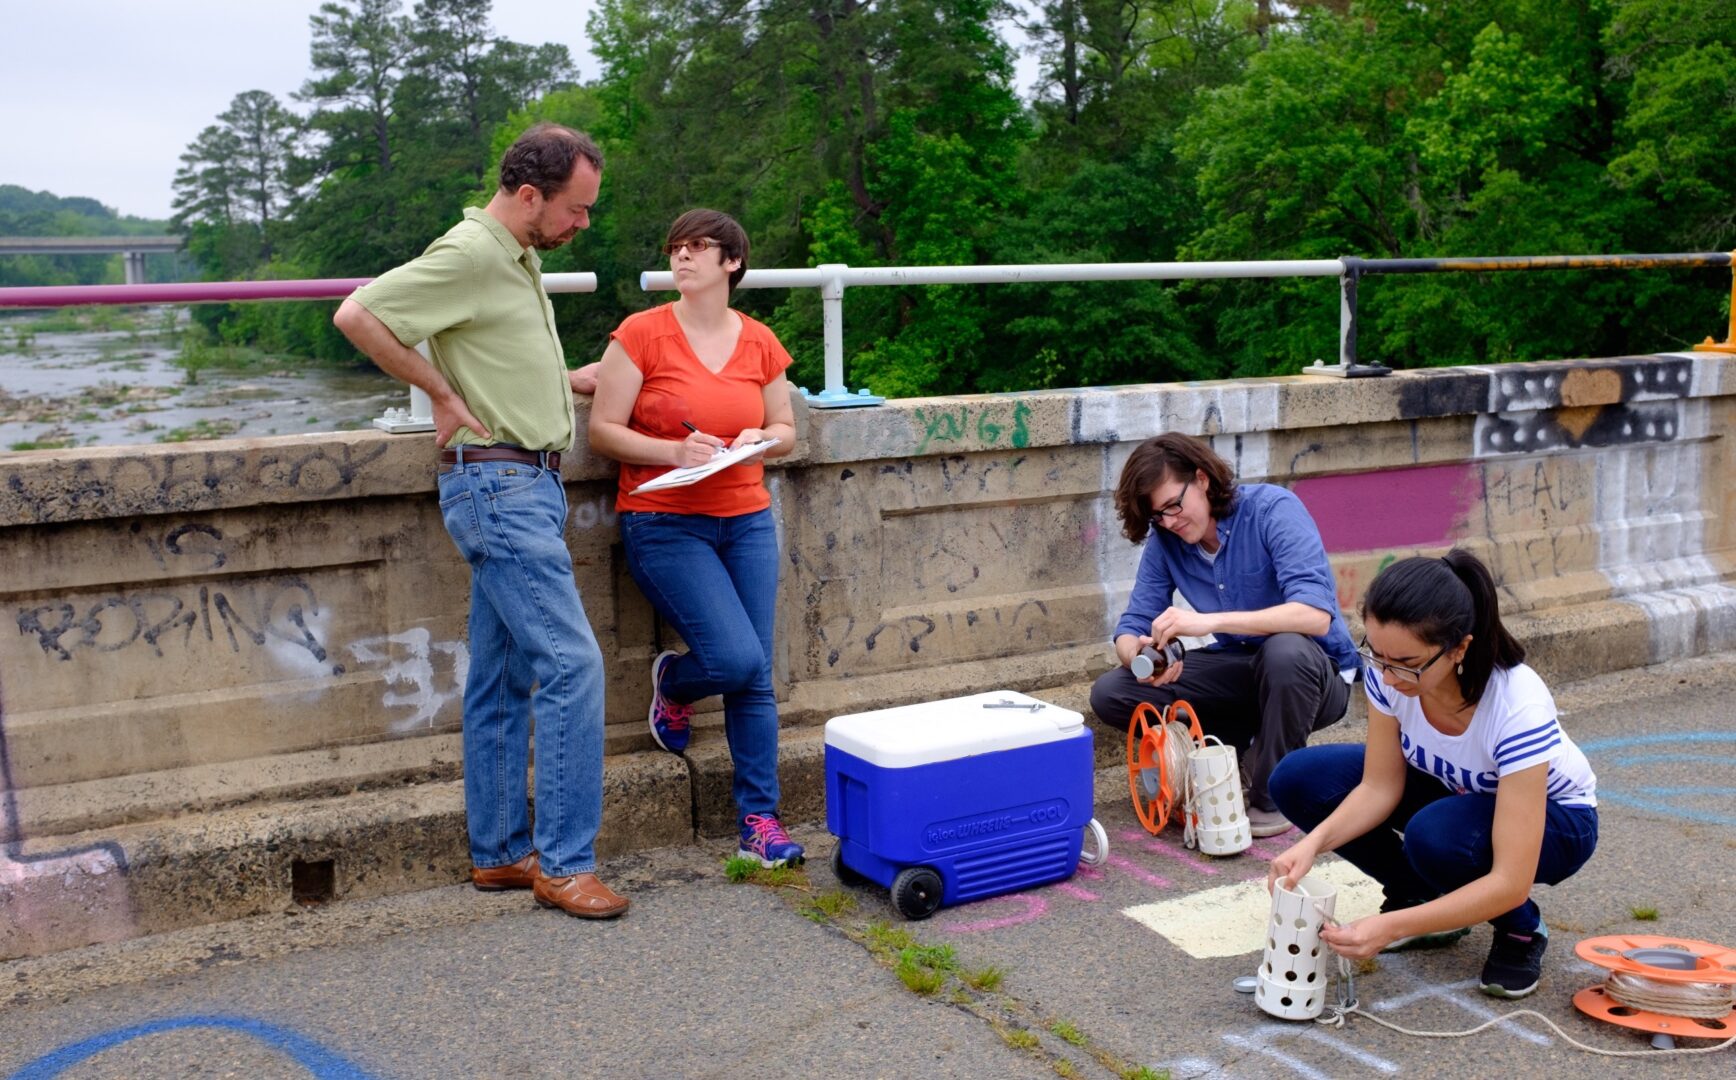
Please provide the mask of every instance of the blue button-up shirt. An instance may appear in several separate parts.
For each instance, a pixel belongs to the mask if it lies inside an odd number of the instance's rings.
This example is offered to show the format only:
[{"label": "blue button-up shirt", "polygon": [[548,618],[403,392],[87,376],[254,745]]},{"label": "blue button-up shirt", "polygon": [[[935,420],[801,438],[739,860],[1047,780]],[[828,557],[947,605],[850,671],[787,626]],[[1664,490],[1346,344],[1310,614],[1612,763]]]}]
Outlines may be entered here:
[{"label": "blue button-up shirt", "polygon": [[[1197,612],[1254,611],[1296,601],[1330,614],[1328,633],[1315,639],[1341,672],[1357,670],[1359,661],[1336,598],[1336,582],[1317,527],[1299,499],[1285,488],[1266,484],[1240,484],[1230,511],[1217,524],[1220,546],[1214,560],[1208,561],[1200,550],[1154,522],[1145,544],[1131,596],[1114,634],[1148,635],[1154,618],[1170,606],[1177,590]],[[1217,634],[1213,647],[1248,651],[1264,640],[1264,635]]]}]

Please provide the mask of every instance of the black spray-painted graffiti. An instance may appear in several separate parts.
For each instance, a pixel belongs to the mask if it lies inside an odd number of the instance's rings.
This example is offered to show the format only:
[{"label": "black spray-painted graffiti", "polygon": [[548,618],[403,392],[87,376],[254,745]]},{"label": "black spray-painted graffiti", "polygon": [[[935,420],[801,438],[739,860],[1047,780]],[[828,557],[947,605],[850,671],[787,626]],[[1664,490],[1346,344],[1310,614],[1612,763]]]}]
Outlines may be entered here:
[{"label": "black spray-painted graffiti", "polygon": [[33,465],[29,471],[11,470],[0,498],[0,519],[37,522],[218,506],[222,490],[245,491],[249,500],[257,503],[262,495],[287,490],[304,499],[338,495],[350,486],[362,469],[388,452],[386,442],[367,446],[342,443],[289,453],[216,451],[160,457],[142,455],[76,461],[69,469]]},{"label": "black spray-painted graffiti", "polygon": [[[89,603],[63,602],[19,609],[15,620],[21,633],[35,636],[44,653],[61,661],[71,661],[79,651],[116,652],[142,642],[154,655],[161,658],[165,641],[187,647],[197,633],[209,642],[226,639],[232,652],[240,653],[244,641],[261,648],[272,641],[284,642],[324,664],[329,655],[312,620],[323,613],[313,587],[299,576],[275,576],[217,587],[202,585],[184,592],[150,591],[113,594]],[[333,664],[332,675],[343,675],[343,665]]]}]

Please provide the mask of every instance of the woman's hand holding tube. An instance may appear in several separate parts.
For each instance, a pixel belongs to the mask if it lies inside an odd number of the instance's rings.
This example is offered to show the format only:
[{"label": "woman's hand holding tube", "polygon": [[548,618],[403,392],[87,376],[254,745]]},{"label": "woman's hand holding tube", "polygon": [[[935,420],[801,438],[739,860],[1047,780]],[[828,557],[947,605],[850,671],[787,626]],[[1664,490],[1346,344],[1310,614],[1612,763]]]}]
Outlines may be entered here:
[{"label": "woman's hand holding tube", "polygon": [[1292,890],[1311,870],[1318,853],[1310,838],[1305,837],[1273,859],[1269,865],[1267,880],[1269,894],[1279,879],[1284,879]]}]

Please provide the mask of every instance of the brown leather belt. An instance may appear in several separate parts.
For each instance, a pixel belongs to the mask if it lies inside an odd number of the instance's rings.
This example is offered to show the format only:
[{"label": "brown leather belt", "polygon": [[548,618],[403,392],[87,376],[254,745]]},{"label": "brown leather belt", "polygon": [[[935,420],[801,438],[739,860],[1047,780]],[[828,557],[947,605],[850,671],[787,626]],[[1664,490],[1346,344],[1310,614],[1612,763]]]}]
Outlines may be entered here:
[{"label": "brown leather belt", "polygon": [[[561,451],[540,452],[511,447],[494,446],[490,447],[463,448],[463,458],[464,462],[511,461],[534,465],[558,471],[561,463]],[[459,451],[455,449],[440,450],[439,461],[440,465],[453,466],[459,464]]]}]

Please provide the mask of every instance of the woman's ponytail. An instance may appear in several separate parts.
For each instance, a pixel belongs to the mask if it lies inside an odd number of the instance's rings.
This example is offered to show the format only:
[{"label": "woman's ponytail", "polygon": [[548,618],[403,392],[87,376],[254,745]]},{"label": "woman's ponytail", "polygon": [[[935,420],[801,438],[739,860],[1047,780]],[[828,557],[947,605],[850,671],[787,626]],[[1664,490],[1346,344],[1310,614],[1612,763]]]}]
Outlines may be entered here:
[{"label": "woman's ponytail", "polygon": [[1469,705],[1479,702],[1495,669],[1508,669],[1523,662],[1526,650],[1506,630],[1501,621],[1496,586],[1488,568],[1470,551],[1455,548],[1442,558],[1411,557],[1394,563],[1378,574],[1368,589],[1362,607],[1363,618],[1403,627],[1423,641],[1439,648],[1453,649],[1467,634],[1472,637],[1457,674],[1461,695]]},{"label": "woman's ponytail", "polygon": [[1467,702],[1474,705],[1479,701],[1494,670],[1510,668],[1524,662],[1525,648],[1508,633],[1501,621],[1497,589],[1491,573],[1483,563],[1467,549],[1454,548],[1442,560],[1470,593],[1473,615],[1472,640],[1463,659],[1459,678],[1462,694]]}]

